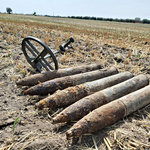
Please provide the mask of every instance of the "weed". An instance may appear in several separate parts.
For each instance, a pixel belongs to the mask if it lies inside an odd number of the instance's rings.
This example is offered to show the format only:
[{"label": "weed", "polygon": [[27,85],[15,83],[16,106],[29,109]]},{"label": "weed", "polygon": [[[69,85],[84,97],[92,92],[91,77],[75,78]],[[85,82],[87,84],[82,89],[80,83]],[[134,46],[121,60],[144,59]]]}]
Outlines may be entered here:
[{"label": "weed", "polygon": [[139,54],[135,57],[140,58],[141,55]]},{"label": "weed", "polygon": [[19,119],[19,117],[16,117],[18,118],[14,121],[13,126],[13,135],[15,131],[15,126],[17,122]]},{"label": "weed", "polygon": [[25,76],[25,73],[22,71],[19,72],[24,76]]}]

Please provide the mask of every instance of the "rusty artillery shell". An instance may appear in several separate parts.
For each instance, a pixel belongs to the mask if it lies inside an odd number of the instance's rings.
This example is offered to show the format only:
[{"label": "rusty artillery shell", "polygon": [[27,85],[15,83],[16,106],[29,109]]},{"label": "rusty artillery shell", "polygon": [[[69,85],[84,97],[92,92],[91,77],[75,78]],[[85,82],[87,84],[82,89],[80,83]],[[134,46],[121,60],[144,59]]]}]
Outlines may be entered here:
[{"label": "rusty artillery shell", "polygon": [[86,82],[91,81],[105,77],[118,73],[118,71],[115,67],[111,67],[109,68],[101,69],[89,72],[79,74],[75,75],[69,76],[58,78],[44,82],[40,84],[34,86],[30,88],[25,91],[24,90],[24,95],[45,95],[49,93],[52,94],[59,89],[60,90],[64,89],[68,87],[73,86]]},{"label": "rusty artillery shell", "polygon": [[46,107],[47,107],[51,108],[70,105],[71,104],[81,99],[82,98],[87,96],[93,94],[93,93],[101,90],[119,83],[124,81],[128,79],[133,77],[133,74],[129,72],[125,72],[117,74],[101,79],[90,82],[87,82],[82,84],[71,87],[68,87],[68,88],[55,93],[42,100],[37,103],[36,102],[35,108],[43,109],[41,108]]},{"label": "rusty artillery shell", "polygon": [[38,84],[39,82],[43,82],[53,79],[66,76],[71,75],[87,72],[92,71],[99,69],[102,69],[102,65],[98,64],[93,64],[89,65],[85,65],[69,68],[61,69],[52,71],[48,71],[41,73],[29,76],[19,80],[19,81],[16,82],[17,85],[30,86],[32,86]]},{"label": "rusty artillery shell", "polygon": [[80,120],[69,129],[66,133],[67,138],[78,136],[82,135],[82,134],[94,132],[112,124],[135,111],[149,104],[150,104],[150,85],[134,92],[109,103],[98,108],[94,110]]},{"label": "rusty artillery shell", "polygon": [[66,122],[75,121],[81,118],[87,114],[91,111],[107,103],[123,96],[139,89],[149,84],[149,80],[147,76],[142,74],[128,80],[113,86],[103,90],[95,93],[84,98],[76,102],[65,109],[55,117],[53,118],[53,122],[56,123]]}]

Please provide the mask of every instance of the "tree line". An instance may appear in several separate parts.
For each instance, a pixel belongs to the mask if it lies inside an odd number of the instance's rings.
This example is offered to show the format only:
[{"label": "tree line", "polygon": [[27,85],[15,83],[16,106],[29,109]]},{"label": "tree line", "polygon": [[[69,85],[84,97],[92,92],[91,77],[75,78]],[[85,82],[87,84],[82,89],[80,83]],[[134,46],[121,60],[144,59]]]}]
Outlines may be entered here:
[{"label": "tree line", "polygon": [[95,17],[83,16],[85,17],[79,16],[68,16],[68,18],[77,19],[93,20],[106,21],[122,22],[135,23],[139,23],[150,24],[150,20],[146,19],[141,20],[141,19],[137,17],[138,18],[132,19],[122,19],[114,18],[116,19],[110,18],[105,18],[99,17]]}]

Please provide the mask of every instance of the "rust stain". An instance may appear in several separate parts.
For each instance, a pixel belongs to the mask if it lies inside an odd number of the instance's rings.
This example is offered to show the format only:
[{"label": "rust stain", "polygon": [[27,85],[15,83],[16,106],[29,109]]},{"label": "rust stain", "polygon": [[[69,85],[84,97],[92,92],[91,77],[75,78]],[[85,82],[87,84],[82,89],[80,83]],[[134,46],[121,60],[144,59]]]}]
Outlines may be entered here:
[{"label": "rust stain", "polygon": [[124,118],[123,117],[125,113],[125,109],[123,104],[119,102],[115,102],[115,101],[113,102],[98,108],[93,111],[84,117],[71,127],[66,133],[66,135],[68,139],[72,137],[77,137],[82,135],[82,134],[94,132],[103,128],[114,123],[116,121],[122,118]]}]

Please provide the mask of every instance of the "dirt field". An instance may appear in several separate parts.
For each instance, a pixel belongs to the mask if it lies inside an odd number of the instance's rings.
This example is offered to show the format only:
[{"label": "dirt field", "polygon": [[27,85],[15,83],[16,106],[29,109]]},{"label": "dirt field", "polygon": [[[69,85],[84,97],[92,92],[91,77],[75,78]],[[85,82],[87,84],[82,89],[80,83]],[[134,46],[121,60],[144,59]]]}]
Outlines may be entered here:
[{"label": "dirt field", "polygon": [[[111,148],[112,150],[127,149],[135,149],[146,150],[150,149],[150,105],[149,105],[108,127],[100,131],[86,135],[83,135],[76,143],[75,141],[66,139],[65,133],[75,122],[64,124],[52,124],[51,118],[64,108],[52,109],[46,109],[38,111],[34,109],[34,104],[43,98],[42,96],[24,96],[23,91],[29,87],[17,87],[15,82],[19,79],[36,73],[27,62],[21,50],[21,41],[27,36],[33,36],[38,38],[47,44],[50,48],[54,50],[59,48],[59,45],[63,43],[71,36],[76,40],[64,55],[57,54],[57,59],[59,64],[59,68],[65,68],[85,64],[98,63],[102,64],[104,68],[110,66],[115,66],[120,72],[129,71],[136,75],[141,73],[146,74],[150,79],[150,25],[107,22],[61,18],[54,18],[37,16],[33,16],[0,14],[0,95],[0,150],[10,149],[41,150],[45,149],[54,150],[91,150],[105,150]],[[13,126],[14,122],[19,116],[19,118],[14,127]]]}]

